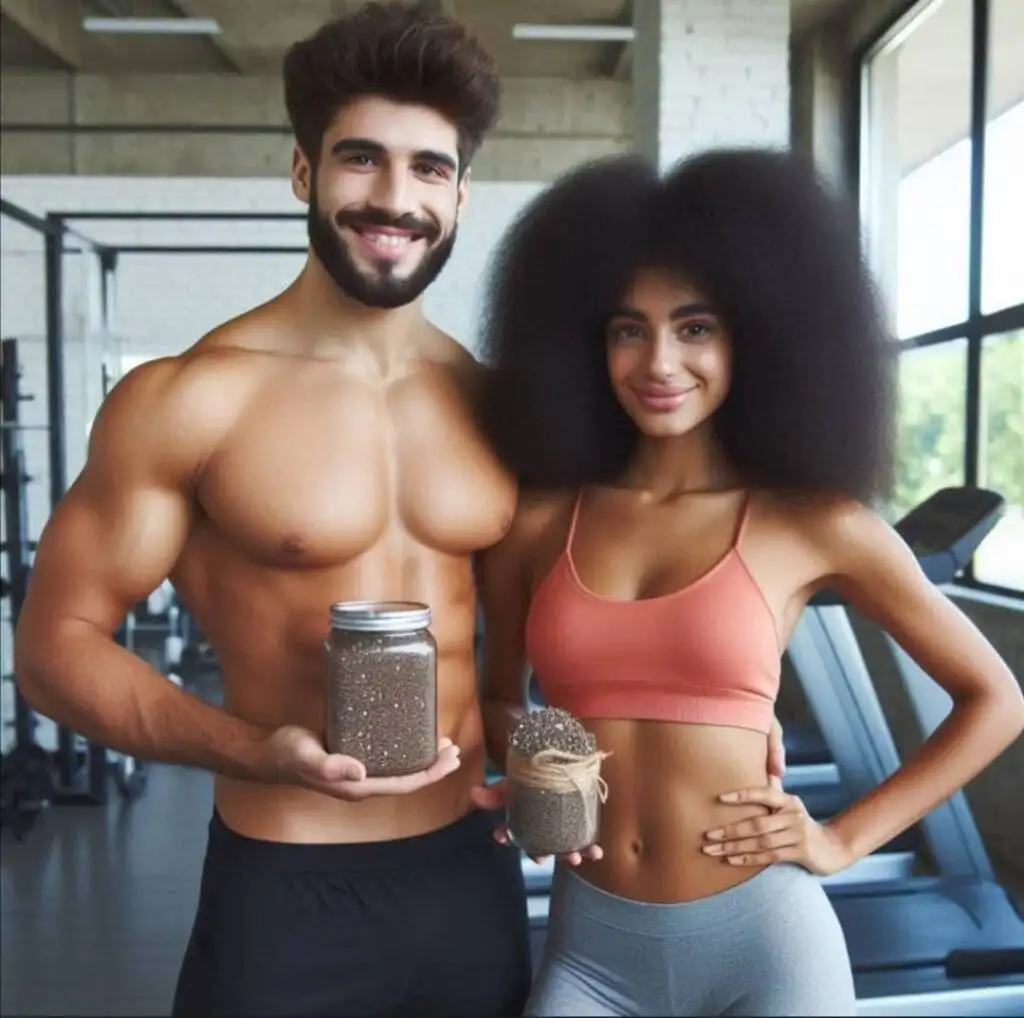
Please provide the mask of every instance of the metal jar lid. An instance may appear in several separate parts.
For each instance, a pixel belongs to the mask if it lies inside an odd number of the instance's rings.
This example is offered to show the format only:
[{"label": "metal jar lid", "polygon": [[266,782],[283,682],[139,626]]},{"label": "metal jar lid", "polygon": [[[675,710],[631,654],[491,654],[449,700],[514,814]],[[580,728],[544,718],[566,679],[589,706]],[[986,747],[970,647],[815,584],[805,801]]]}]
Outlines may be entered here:
[{"label": "metal jar lid", "polygon": [[346,631],[369,632],[399,632],[426,629],[431,621],[431,610],[427,605],[417,602],[395,601],[353,601],[335,603],[330,610],[330,620],[333,628]]}]

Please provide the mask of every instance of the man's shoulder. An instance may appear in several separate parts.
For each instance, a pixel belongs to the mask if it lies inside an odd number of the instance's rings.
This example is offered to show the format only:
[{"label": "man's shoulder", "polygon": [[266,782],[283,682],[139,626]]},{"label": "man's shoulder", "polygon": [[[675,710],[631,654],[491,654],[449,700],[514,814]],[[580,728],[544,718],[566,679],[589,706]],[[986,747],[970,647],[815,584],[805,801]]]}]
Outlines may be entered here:
[{"label": "man's shoulder", "polygon": [[475,404],[483,395],[490,373],[488,366],[477,358],[473,352],[453,337],[439,329],[433,328],[427,347],[427,358],[435,368],[441,371],[453,381],[464,397]]},{"label": "man's shoulder", "polygon": [[436,364],[457,371],[472,373],[484,370],[484,366],[468,348],[448,333],[432,325],[427,344],[429,358]]},{"label": "man's shoulder", "polygon": [[191,438],[202,446],[214,442],[227,431],[251,402],[267,369],[252,354],[223,340],[216,330],[180,353],[152,358],[139,364],[120,378],[105,400],[97,423],[106,435],[130,431],[138,441],[159,440],[172,432],[183,445]]}]

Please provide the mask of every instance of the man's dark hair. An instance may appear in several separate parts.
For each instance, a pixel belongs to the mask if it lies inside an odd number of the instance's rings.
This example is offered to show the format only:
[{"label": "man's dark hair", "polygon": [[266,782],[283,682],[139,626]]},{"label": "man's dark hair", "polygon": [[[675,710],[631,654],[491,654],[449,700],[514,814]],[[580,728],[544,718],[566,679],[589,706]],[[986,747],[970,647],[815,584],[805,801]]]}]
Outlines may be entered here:
[{"label": "man's dark hair", "polygon": [[506,235],[493,263],[483,342],[493,381],[482,409],[484,425],[499,455],[526,487],[559,488],[613,481],[622,473],[636,444],[637,429],[616,400],[607,373],[605,327],[636,271],[647,266],[676,272],[707,297],[732,339],[733,371],[730,391],[712,421],[730,463],[747,485],[792,494],[844,494],[867,501],[886,492],[891,481],[893,453],[894,351],[869,272],[862,259],[855,213],[820,178],[810,163],[796,154],[762,150],[715,150],[682,162],[662,181],[645,161],[633,155],[600,161],[568,174],[526,208]]},{"label": "man's dark hair", "polygon": [[370,95],[431,107],[456,125],[459,139],[459,171],[461,175],[498,117],[500,102],[500,85],[493,59],[459,22],[437,14],[429,4],[365,3],[355,14],[327,23],[309,37],[292,45],[284,57],[283,72],[286,107],[298,145],[312,162],[319,158],[322,136],[340,109],[354,99]]}]

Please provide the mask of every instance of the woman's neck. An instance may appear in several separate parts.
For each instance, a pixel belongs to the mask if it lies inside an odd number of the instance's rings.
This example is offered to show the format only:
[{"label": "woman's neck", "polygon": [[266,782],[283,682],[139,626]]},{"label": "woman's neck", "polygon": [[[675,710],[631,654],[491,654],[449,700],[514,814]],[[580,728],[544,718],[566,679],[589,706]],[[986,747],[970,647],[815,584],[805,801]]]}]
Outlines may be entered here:
[{"label": "woman's neck", "polygon": [[644,491],[658,500],[687,492],[725,490],[739,486],[739,478],[726,459],[711,429],[707,427],[669,438],[641,438],[622,479],[624,486]]}]

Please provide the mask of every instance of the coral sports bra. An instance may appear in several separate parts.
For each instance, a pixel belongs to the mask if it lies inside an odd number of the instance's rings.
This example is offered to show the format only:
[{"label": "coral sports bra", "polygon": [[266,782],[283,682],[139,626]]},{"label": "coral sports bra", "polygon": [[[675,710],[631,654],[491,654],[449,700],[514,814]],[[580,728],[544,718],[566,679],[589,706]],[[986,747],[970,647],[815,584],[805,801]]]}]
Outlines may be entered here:
[{"label": "coral sports bra", "polygon": [[723,558],[694,582],[668,595],[628,601],[606,598],[587,589],[579,579],[571,554],[579,507],[577,497],[564,550],[534,595],[526,622],[526,652],[546,702],[582,718],[618,718],[732,726],[769,733],[779,687],[781,650],[774,616],[740,554],[750,501],[744,506],[734,542]]}]

